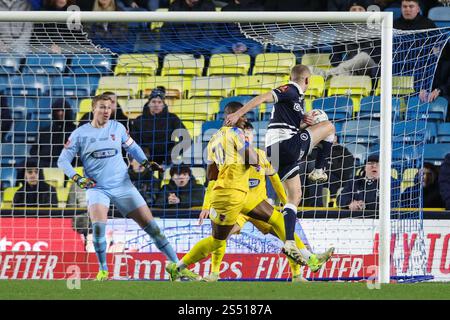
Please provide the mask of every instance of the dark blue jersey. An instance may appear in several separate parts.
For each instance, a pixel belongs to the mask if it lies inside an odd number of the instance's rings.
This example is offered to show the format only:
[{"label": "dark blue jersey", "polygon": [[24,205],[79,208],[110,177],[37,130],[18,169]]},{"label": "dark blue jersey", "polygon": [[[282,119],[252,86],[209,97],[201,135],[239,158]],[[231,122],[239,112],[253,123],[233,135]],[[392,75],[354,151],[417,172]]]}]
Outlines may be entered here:
[{"label": "dark blue jersey", "polygon": [[281,86],[278,88],[273,90],[272,92],[275,102],[272,112],[269,127],[275,129],[277,128],[290,129],[298,131],[305,112],[304,107],[304,96],[299,86],[295,82],[290,82],[286,85]]}]

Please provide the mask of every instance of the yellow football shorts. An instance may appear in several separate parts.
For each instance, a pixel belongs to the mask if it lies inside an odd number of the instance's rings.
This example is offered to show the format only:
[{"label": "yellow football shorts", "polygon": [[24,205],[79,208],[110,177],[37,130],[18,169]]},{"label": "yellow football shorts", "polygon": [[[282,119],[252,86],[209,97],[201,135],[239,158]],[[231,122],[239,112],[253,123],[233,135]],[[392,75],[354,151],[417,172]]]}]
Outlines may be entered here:
[{"label": "yellow football shorts", "polygon": [[263,221],[249,217],[246,215],[256,207],[263,201],[267,200],[267,196],[264,194],[256,194],[249,192],[247,196],[244,207],[238,217],[236,222],[242,230],[245,223],[250,222],[261,232],[264,234],[268,234],[272,228],[271,225]]},{"label": "yellow football shorts", "polygon": [[211,197],[211,206],[209,218],[217,225],[234,225],[245,204],[247,194],[246,192],[234,189],[217,189],[212,192]]}]

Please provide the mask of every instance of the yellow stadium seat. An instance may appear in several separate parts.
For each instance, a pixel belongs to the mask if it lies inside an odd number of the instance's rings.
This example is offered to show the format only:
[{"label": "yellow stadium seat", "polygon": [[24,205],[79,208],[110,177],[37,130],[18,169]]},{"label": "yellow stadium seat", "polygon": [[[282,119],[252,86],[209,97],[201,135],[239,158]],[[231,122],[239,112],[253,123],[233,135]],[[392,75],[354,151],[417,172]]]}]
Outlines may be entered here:
[{"label": "yellow stadium seat", "polygon": [[190,89],[192,81],[190,77],[176,76],[149,76],[141,78],[141,88],[144,97],[147,97],[151,92],[154,89],[158,86],[163,86],[166,91],[166,97],[172,97],[177,99],[181,99],[186,97],[186,92]]},{"label": "yellow stadium seat", "polygon": [[203,99],[183,99],[181,100],[175,100],[173,104],[169,106],[169,111],[176,114],[182,120],[190,120],[201,121],[214,120],[216,114],[219,110],[219,100]]},{"label": "yellow stadium seat", "polygon": [[135,97],[137,98],[139,94],[141,86],[140,77],[136,76],[104,76],[100,78],[98,87],[96,91],[96,95],[100,94],[106,91],[110,91],[115,93],[119,97],[128,97],[130,98]]},{"label": "yellow stadium seat", "polygon": [[211,97],[216,97],[221,98],[230,96],[235,86],[235,78],[231,77],[221,76],[213,76],[209,77],[195,77],[192,79],[191,88],[188,92],[188,98]]},{"label": "yellow stadium seat", "polygon": [[290,75],[291,69],[295,66],[296,62],[296,56],[292,53],[264,53],[262,54],[258,54],[255,59],[255,65],[253,69],[253,75],[262,74]]},{"label": "yellow stadium seat", "polygon": [[286,84],[289,80],[289,76],[278,76],[263,74],[265,75],[242,76],[237,78],[235,84],[236,89],[235,90],[234,95],[258,95],[269,91],[281,85]]},{"label": "yellow stadium seat", "polygon": [[248,54],[213,54],[210,59],[209,67],[207,70],[207,76],[218,75],[247,75],[250,68],[251,58]]},{"label": "yellow stadium seat", "polygon": [[11,208],[13,201],[15,193],[22,187],[22,184],[17,185],[19,186],[13,187],[5,188],[3,192],[3,197],[2,201],[1,206],[0,208],[5,209]]},{"label": "yellow stadium seat", "polygon": [[58,204],[59,207],[65,207],[66,202],[67,203],[70,191],[70,187],[58,187],[56,189]]},{"label": "yellow stadium seat", "polygon": [[79,109],[76,115],[76,121],[78,124],[78,121],[82,118],[85,113],[87,113],[91,112],[92,108],[92,99],[82,99],[79,105]]},{"label": "yellow stadium seat", "polygon": [[[414,87],[414,77],[412,76],[393,76],[392,79],[392,94],[393,96],[400,95],[407,95],[411,94],[415,92]],[[380,95],[381,93],[381,81],[377,81],[377,87],[375,91],[375,95]]]},{"label": "yellow stadium seat", "polygon": [[331,59],[330,61],[331,54],[327,53],[307,53],[302,56],[302,60],[301,61],[303,65],[313,66],[319,68],[326,70],[331,68]]},{"label": "yellow stadium seat", "polygon": [[161,73],[162,76],[170,75],[195,76],[201,76],[202,74],[205,63],[204,57],[200,56],[199,58],[195,58],[193,54],[167,54],[164,58]]},{"label": "yellow stadium seat", "polygon": [[406,188],[414,186],[415,182],[415,178],[418,173],[418,169],[416,168],[407,168],[409,169],[405,169],[402,176],[403,176],[403,178],[401,184],[401,192],[404,192]]},{"label": "yellow stadium seat", "polygon": [[197,137],[201,135],[203,121],[190,121],[184,120],[183,123],[188,131],[192,139],[192,140],[196,140]]},{"label": "yellow stadium seat", "polygon": [[119,56],[119,58],[114,73],[116,76],[121,75],[155,75],[158,68],[158,55],[154,54],[123,54]]},{"label": "yellow stadium seat", "polygon": [[369,96],[371,92],[372,88],[372,79],[368,76],[333,76],[330,81],[330,86],[328,90],[328,96],[341,95],[350,95],[352,99],[353,103],[353,112],[355,113],[359,112],[360,108],[360,102],[362,97]]},{"label": "yellow stadium seat", "polygon": [[[162,27],[164,23],[162,22],[152,22],[150,26],[150,30],[155,31],[157,31],[162,28]],[[167,8],[160,8],[156,9],[156,12],[167,12],[170,10]]]},{"label": "yellow stadium seat", "polygon": [[122,105],[122,109],[125,115],[129,118],[133,119],[142,114],[143,108],[143,107],[148,101],[148,99],[133,99],[127,101]]},{"label": "yellow stadium seat", "polygon": [[305,93],[305,96],[313,97],[317,98],[323,96],[325,89],[325,81],[323,77],[318,75],[311,75],[309,79],[309,83],[308,88]]},{"label": "yellow stadium seat", "polygon": [[50,185],[56,188],[60,187],[64,187],[65,177],[65,175],[62,169],[56,168],[43,168],[43,173],[45,182]]}]

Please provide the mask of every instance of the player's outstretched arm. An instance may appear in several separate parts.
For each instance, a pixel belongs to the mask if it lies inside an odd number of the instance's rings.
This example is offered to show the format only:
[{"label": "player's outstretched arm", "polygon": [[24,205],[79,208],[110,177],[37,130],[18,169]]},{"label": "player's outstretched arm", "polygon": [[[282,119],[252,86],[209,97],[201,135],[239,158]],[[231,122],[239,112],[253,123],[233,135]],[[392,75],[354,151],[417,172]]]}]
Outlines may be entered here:
[{"label": "player's outstretched arm", "polygon": [[241,116],[242,116],[251,110],[255,108],[263,103],[270,102],[274,102],[272,91],[265,93],[257,96],[252,99],[241,108],[237,111],[234,113],[230,114],[226,117],[225,124],[229,126],[235,125]]}]

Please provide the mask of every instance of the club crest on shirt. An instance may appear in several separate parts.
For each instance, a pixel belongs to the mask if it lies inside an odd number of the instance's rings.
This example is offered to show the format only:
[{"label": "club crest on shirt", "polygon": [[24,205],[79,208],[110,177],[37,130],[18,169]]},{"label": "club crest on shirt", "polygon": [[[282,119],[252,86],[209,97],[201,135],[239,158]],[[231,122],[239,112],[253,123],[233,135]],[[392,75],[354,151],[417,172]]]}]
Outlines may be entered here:
[{"label": "club crest on shirt", "polygon": [[110,135],[113,141],[115,141],[115,134],[112,134]]},{"label": "club crest on shirt", "polygon": [[284,93],[285,92],[289,89],[289,86],[287,85],[282,85],[284,86],[280,86],[278,89],[279,91]]}]

